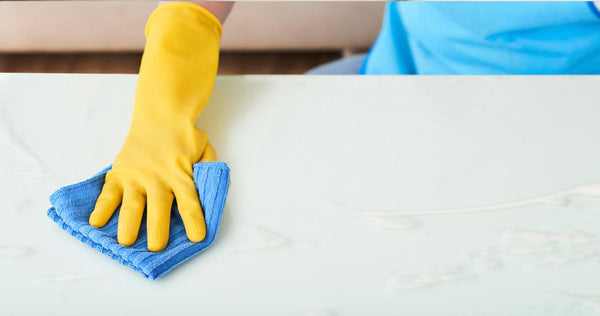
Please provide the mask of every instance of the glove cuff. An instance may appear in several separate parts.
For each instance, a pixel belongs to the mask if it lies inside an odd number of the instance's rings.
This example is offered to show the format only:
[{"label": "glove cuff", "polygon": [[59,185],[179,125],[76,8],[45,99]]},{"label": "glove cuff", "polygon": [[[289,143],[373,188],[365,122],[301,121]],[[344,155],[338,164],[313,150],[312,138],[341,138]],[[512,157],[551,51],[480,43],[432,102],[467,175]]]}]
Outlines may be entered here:
[{"label": "glove cuff", "polygon": [[145,54],[167,54],[172,57],[183,58],[188,62],[195,63],[201,66],[206,59],[211,60],[211,56],[204,55],[218,53],[219,42],[222,34],[222,27],[219,21],[210,11],[196,4],[185,2],[172,2],[158,8],[152,13],[147,22],[145,30],[146,40]]}]

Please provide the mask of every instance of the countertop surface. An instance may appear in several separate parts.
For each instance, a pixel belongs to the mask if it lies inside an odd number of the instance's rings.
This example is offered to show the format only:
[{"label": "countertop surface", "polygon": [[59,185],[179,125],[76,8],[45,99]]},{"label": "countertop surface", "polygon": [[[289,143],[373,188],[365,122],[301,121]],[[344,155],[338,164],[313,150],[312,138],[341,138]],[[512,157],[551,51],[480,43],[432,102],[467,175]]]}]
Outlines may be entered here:
[{"label": "countertop surface", "polygon": [[0,314],[5,315],[141,315],[442,315],[592,315],[600,312],[600,77],[499,77],[477,76],[445,77],[238,76],[218,78],[210,104],[196,124],[207,131],[221,159],[230,165],[232,183],[219,234],[212,247],[153,283],[75,239],[46,217],[49,195],[59,187],[86,179],[111,163],[123,143],[130,121],[137,76],[131,75],[76,75],[0,74]]}]

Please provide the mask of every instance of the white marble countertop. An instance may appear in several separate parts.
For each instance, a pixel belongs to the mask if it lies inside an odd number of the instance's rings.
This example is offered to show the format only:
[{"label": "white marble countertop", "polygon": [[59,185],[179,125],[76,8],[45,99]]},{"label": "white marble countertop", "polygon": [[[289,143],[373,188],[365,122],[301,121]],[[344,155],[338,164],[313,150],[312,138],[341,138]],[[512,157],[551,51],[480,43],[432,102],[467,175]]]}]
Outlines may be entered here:
[{"label": "white marble countertop", "polygon": [[0,315],[167,315],[562,315],[590,315],[600,312],[600,183],[600,133],[600,77],[375,77],[239,76],[218,78],[211,103],[197,124],[208,131],[221,159],[232,167],[232,184],[219,236],[213,247],[154,283],[70,237],[46,217],[49,193],[62,186],[85,179],[110,163],[124,141],[132,110],[136,75],[70,75],[0,74]]}]

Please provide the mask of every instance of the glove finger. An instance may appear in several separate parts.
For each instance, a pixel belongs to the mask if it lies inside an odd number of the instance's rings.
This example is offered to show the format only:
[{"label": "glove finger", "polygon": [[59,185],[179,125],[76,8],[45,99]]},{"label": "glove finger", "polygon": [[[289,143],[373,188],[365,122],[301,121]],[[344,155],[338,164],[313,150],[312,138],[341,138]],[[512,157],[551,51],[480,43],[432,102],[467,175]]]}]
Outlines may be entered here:
[{"label": "glove finger", "polygon": [[146,202],[144,195],[140,189],[133,187],[126,187],[124,193],[123,202],[120,210],[117,235],[119,244],[126,246],[132,245],[137,239]]},{"label": "glove finger", "polygon": [[173,200],[173,194],[165,190],[158,189],[160,190],[151,190],[148,192],[147,219],[147,223],[148,239],[147,244],[149,250],[155,252],[163,250],[168,245],[169,235],[170,217]]},{"label": "glove finger", "polygon": [[[207,142],[207,144],[205,150],[201,159],[200,162],[213,162],[217,161],[217,154],[215,149],[210,142]],[[231,187],[231,180],[229,184]]]},{"label": "glove finger", "polygon": [[188,239],[193,242],[201,242],[206,236],[206,224],[196,188],[194,182],[190,179],[189,181],[175,188],[174,189],[175,196],[180,214],[185,228]]},{"label": "glove finger", "polygon": [[105,183],[97,200],[93,211],[90,215],[89,224],[95,227],[103,227],[110,219],[122,201],[122,188],[118,181],[111,181]]},{"label": "glove finger", "polygon": [[217,156],[216,151],[210,142],[207,142],[205,150],[202,156],[200,161],[203,162],[208,162],[217,161]]}]

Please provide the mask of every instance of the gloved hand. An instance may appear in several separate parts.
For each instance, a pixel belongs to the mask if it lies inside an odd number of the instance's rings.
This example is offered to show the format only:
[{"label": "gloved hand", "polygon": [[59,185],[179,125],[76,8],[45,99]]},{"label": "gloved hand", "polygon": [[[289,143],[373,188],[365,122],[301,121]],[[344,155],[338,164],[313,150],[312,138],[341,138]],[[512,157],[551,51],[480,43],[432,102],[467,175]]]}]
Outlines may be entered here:
[{"label": "gloved hand", "polygon": [[195,128],[194,123],[208,102],[217,73],[221,24],[209,11],[195,4],[179,2],[158,7],[151,15],[146,26],[146,44],[139,72],[132,123],[124,145],[114,161],[112,168],[106,176],[104,186],[89,219],[90,226],[101,227],[105,225],[122,202],[118,223],[118,243],[128,246],[136,241],[145,207],[147,207],[147,218],[148,250],[159,251],[165,248],[168,242],[171,207],[175,197],[189,240],[199,242],[205,238],[206,230],[204,218],[193,178],[193,164],[199,161],[216,161],[216,153],[207,140],[207,134]]}]

